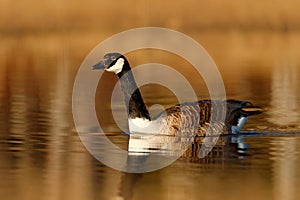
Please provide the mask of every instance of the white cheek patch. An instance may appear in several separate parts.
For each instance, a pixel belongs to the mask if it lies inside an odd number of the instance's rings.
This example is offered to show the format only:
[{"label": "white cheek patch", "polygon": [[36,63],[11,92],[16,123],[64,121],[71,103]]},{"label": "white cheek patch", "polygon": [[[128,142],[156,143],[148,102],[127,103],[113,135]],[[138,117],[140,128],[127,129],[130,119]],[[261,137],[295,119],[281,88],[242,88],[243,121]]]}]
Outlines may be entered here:
[{"label": "white cheek patch", "polygon": [[124,60],[123,58],[119,58],[115,64],[109,68],[106,69],[106,71],[113,72],[116,74],[120,73],[122,70],[124,64]]}]

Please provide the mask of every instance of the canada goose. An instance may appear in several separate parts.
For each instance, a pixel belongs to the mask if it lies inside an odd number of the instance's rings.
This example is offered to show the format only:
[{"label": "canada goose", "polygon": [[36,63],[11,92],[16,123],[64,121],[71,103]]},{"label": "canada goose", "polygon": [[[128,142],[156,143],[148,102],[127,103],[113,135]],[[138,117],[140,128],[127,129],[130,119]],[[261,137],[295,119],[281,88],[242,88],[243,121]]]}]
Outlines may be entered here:
[{"label": "canada goose", "polygon": [[[188,118],[183,122],[193,124],[196,120],[199,121],[199,125],[195,131],[197,136],[205,136],[210,122],[211,112],[212,105],[215,101],[207,100],[202,100],[195,102],[189,102],[176,105],[166,109],[165,111],[153,118],[151,118],[142,98],[141,94],[136,84],[128,61],[125,56],[119,53],[107,53],[99,62],[92,67],[93,70],[100,69],[110,72],[114,72],[118,76],[123,94],[126,102],[128,102],[127,109],[128,114],[129,130],[130,132],[147,133],[158,133],[166,135],[176,135],[179,129],[182,130],[179,126],[183,117]],[[227,131],[222,131],[222,133],[236,134],[239,133],[249,116],[258,114],[262,112],[261,108],[253,105],[252,103],[246,101],[228,100],[226,101],[227,109],[225,120],[225,124],[220,122],[221,127],[224,126]],[[197,120],[195,116],[199,116],[201,118]],[[185,111],[185,115],[181,114]]]}]

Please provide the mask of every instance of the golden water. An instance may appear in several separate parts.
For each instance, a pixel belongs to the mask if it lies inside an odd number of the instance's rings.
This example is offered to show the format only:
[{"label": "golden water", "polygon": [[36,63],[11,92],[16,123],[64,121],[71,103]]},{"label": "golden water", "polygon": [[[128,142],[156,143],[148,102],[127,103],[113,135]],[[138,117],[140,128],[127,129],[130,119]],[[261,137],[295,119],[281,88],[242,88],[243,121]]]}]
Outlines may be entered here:
[{"label": "golden water", "polygon": [[[218,66],[223,78],[228,98],[248,100],[263,107],[266,112],[250,119],[243,130],[262,133],[261,135],[245,136],[244,141],[250,146],[245,155],[240,155],[232,148],[225,149],[201,160],[190,154],[178,160],[171,165],[159,171],[143,174],[129,174],[116,171],[105,166],[93,158],[85,149],[74,128],[71,106],[72,89],[76,73],[82,61],[92,48],[115,32],[111,31],[96,31],[86,32],[27,34],[10,36],[6,35],[0,38],[0,199],[155,199],[291,199],[299,199],[300,195],[300,114],[300,50],[300,34],[296,32],[274,32],[209,31],[199,32],[181,30],[203,45],[215,61]],[[184,60],[166,52],[149,50],[133,52],[127,55],[133,66],[149,62],[163,63],[182,71],[191,82],[199,98],[207,98],[208,94],[201,78],[195,80],[192,70]],[[97,105],[98,117],[107,132],[113,133],[110,137],[113,142],[125,149],[128,141],[127,136],[123,135],[115,124],[109,109],[111,92],[117,80],[114,75],[105,73],[98,89],[97,98],[103,98],[108,103],[104,105]],[[167,106],[176,103],[176,98],[167,89],[156,86],[144,86],[141,91],[148,106],[158,103]]]}]

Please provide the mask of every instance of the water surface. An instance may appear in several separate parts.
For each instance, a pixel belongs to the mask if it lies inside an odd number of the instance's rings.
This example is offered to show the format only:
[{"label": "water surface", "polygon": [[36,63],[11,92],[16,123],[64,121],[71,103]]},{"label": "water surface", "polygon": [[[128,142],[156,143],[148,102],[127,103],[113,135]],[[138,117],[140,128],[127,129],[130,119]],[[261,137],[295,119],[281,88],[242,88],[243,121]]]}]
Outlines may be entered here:
[{"label": "water surface", "polygon": [[[257,132],[257,134],[245,134],[241,137],[249,147],[245,152],[238,152],[236,144],[219,145],[205,159],[200,159],[192,152],[188,152],[170,166],[158,171],[142,174],[130,174],[117,171],[106,166],[94,159],[83,146],[75,130],[72,116],[71,101],[73,84],[77,70],[84,58],[92,48],[111,34],[95,32],[67,34],[48,34],[1,37],[0,62],[0,194],[3,199],[214,199],[299,199],[300,193],[300,99],[299,95],[300,85],[299,49],[300,43],[300,34],[292,32],[252,32],[242,33],[233,31],[223,32],[185,32],[203,45],[216,62],[223,77],[228,98],[247,100],[264,107],[265,113],[251,118],[243,130],[247,133]],[[183,73],[191,83],[200,99],[210,97],[201,76],[195,78],[191,66],[182,59],[166,52],[148,50],[133,52],[127,55],[133,66],[149,62],[157,62],[169,65]],[[99,84],[96,101],[107,102],[96,106],[99,121],[114,143],[122,148],[127,149],[128,136],[121,134],[120,127],[117,127],[110,111],[111,93],[117,80],[114,75],[105,73]],[[165,88],[150,85],[140,88],[147,105],[159,104],[166,107],[178,102],[173,94]],[[123,108],[117,112],[125,129],[127,127]]]}]

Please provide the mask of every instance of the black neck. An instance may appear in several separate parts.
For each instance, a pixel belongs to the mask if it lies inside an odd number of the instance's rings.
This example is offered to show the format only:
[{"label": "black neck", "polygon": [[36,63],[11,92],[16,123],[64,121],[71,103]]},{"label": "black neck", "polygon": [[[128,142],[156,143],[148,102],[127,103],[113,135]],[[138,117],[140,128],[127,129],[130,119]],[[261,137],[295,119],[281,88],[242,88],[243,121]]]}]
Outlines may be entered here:
[{"label": "black neck", "polygon": [[125,62],[124,65],[128,65],[129,66],[124,66],[122,71],[116,75],[119,77],[122,91],[123,91],[124,96],[128,114],[129,118],[142,118],[150,120],[150,116],[148,111],[145,105],[140,92],[137,86],[128,62]]}]

